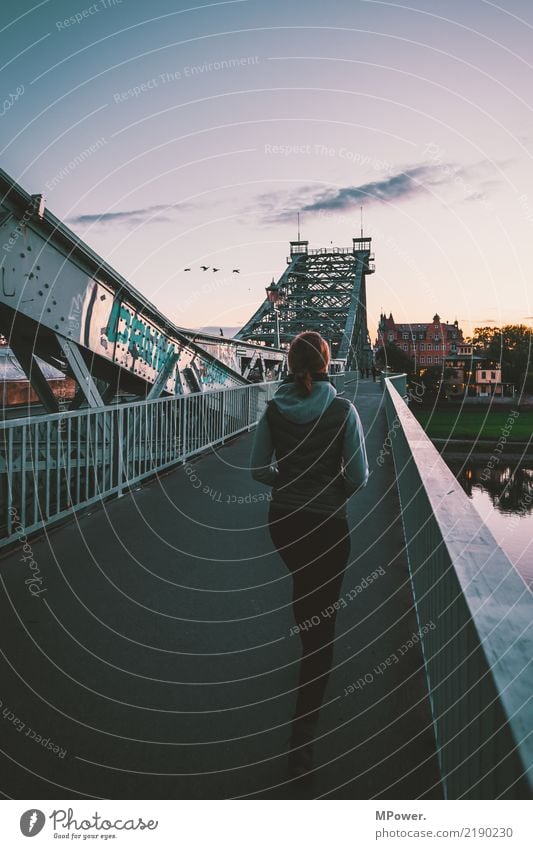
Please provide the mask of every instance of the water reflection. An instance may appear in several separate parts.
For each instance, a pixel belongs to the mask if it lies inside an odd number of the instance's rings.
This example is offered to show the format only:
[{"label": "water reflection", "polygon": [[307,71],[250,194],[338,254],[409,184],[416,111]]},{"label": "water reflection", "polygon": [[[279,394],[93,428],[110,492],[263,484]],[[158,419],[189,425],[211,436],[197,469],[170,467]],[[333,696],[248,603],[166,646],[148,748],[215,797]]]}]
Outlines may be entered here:
[{"label": "water reflection", "polygon": [[533,512],[533,458],[528,458],[523,466],[518,460],[514,464],[508,461],[504,466],[503,460],[496,469],[488,469],[486,460],[470,457],[466,459],[451,459],[445,457],[447,463],[467,494],[472,497],[474,487],[479,488],[487,493],[494,508],[500,512],[508,514],[521,513],[529,515]]},{"label": "water reflection", "polygon": [[513,461],[502,456],[493,470],[488,468],[488,457],[470,456],[466,457],[450,456],[444,455],[444,459],[492,532],[497,542],[507,555],[529,587],[533,592],[533,457]]}]

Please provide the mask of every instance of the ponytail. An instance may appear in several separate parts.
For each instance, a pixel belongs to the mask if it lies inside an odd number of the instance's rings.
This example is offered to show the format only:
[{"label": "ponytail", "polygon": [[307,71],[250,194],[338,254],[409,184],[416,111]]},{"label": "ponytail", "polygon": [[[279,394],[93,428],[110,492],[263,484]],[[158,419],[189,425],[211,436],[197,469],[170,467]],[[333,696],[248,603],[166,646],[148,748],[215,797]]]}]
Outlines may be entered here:
[{"label": "ponytail", "polygon": [[306,396],[311,393],[313,382],[313,374],[327,372],[330,358],[330,353],[328,344],[318,332],[312,331],[307,331],[299,334],[292,340],[288,354],[289,368],[294,380],[295,385],[298,386],[301,395]]},{"label": "ponytail", "polygon": [[311,391],[313,382],[311,374],[309,369],[304,369],[294,373],[294,381],[296,385],[300,388],[302,395],[309,395]]}]

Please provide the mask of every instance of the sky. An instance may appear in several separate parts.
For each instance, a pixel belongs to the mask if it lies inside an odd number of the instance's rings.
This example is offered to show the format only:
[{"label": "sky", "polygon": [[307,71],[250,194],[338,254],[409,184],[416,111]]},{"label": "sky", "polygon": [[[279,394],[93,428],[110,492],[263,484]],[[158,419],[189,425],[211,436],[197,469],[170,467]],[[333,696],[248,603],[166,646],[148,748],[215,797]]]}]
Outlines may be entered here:
[{"label": "sky", "polygon": [[290,240],[297,237],[297,212],[301,211],[301,234],[313,247],[348,246],[360,230],[362,205],[364,233],[372,237],[377,272],[367,279],[368,323],[372,340],[381,310],[403,322],[429,322],[436,311],[446,321],[458,320],[466,334],[483,324],[533,323],[533,5],[528,0],[383,2],[379,0],[231,0],[211,3],[120,0],[2,1],[0,16],[0,166],[31,193],[44,193],[48,208],[64,221],[178,325],[241,327],[264,299],[264,288],[284,271]]}]

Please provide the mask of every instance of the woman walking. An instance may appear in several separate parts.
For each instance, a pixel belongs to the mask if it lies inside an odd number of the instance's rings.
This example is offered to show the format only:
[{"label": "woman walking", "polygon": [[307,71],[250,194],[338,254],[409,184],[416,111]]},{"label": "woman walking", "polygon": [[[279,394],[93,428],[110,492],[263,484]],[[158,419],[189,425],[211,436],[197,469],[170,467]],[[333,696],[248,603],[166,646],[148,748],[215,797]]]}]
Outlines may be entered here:
[{"label": "woman walking", "polygon": [[[312,745],[320,710],[332,663],[337,602],[350,551],[349,530],[346,515],[346,499],[368,481],[368,467],[363,431],[358,413],[351,401],[339,397],[327,374],[330,356],[328,344],[317,332],[302,332],[293,339],[288,352],[289,373],[268,405],[257,426],[250,461],[253,479],[273,487],[268,519],[271,538],[293,579],[293,612],[302,645],[298,691],[291,731],[289,769],[293,777],[306,774],[313,768]],[[328,608],[328,616],[321,615]],[[273,453],[277,462],[272,464]]]}]

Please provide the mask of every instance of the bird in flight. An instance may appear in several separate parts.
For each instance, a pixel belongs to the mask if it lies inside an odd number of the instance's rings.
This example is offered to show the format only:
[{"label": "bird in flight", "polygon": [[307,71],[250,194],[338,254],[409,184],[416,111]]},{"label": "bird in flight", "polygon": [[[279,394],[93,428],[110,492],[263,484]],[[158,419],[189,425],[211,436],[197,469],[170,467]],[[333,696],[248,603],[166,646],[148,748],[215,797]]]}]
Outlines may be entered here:
[{"label": "bird in flight", "polygon": [[[206,272],[210,267],[211,266],[201,265],[200,267],[202,271]],[[232,269],[232,273],[240,274],[240,268],[236,268]],[[213,274],[221,270],[220,268],[216,267],[212,267]],[[191,267],[187,267],[182,270],[185,272],[191,272]]]}]

